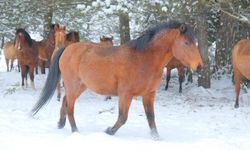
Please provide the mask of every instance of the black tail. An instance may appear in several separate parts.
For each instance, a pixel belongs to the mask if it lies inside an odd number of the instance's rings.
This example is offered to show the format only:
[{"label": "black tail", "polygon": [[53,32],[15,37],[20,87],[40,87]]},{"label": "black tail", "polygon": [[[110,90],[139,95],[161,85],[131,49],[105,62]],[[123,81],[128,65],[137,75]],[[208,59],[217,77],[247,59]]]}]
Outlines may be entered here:
[{"label": "black tail", "polygon": [[49,72],[47,77],[46,82],[40,95],[40,97],[38,101],[32,110],[32,112],[31,112],[33,116],[50,100],[54,93],[57,86],[58,81],[60,80],[60,76],[59,61],[60,57],[64,50],[64,48],[60,48],[54,57],[51,64]]}]

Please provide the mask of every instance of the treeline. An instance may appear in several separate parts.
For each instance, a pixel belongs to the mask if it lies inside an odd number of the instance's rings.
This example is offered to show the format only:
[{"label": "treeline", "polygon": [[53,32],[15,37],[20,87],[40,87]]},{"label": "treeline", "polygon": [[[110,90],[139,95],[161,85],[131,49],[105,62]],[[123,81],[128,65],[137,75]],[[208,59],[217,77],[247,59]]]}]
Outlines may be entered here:
[{"label": "treeline", "polygon": [[72,30],[76,30],[80,32],[81,40],[85,40],[98,41],[100,36],[105,35],[114,36],[114,44],[118,45],[136,37],[143,32],[146,28],[159,22],[174,19],[186,21],[193,26],[197,36],[200,50],[205,64],[200,73],[198,84],[206,88],[210,88],[210,79],[212,74],[218,77],[227,73],[231,73],[231,51],[234,44],[241,39],[250,37],[250,0],[184,0],[180,1],[172,0],[164,1],[166,0],[136,0],[134,1],[126,0],[52,0],[41,1],[35,0],[9,0],[7,1],[0,1],[0,18],[1,22],[0,31],[0,36],[3,43],[14,38],[15,29],[19,27],[26,28],[27,32],[38,33],[45,39],[48,35],[49,26],[53,23],[58,23],[66,26],[68,31]]}]

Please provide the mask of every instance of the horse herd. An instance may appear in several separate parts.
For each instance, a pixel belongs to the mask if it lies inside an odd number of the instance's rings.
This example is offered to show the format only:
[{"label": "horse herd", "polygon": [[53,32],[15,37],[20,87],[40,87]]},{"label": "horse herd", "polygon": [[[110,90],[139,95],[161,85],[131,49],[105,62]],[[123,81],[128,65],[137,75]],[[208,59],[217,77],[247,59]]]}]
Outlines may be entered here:
[{"label": "horse herd", "polygon": [[[169,21],[157,25],[147,30],[139,37],[119,46],[113,46],[112,39],[101,37],[100,43],[88,42],[79,42],[79,37],[76,31],[65,36],[65,28],[58,25],[52,25],[50,30],[49,39],[38,42],[31,39],[28,33],[23,29],[17,29],[14,45],[11,44],[13,51],[7,50],[10,53],[16,53],[14,57],[10,57],[11,60],[17,57],[21,69],[22,79],[22,86],[24,86],[24,77],[27,82],[27,73],[29,72],[33,88],[35,88],[33,72],[35,67],[40,66],[43,70],[46,65],[50,67],[48,75],[45,84],[38,101],[32,110],[32,115],[35,115],[51,98],[57,87],[58,91],[57,99],[60,99],[60,81],[61,77],[64,83],[65,94],[63,98],[58,125],[58,128],[64,128],[66,121],[66,114],[70,123],[72,132],[78,131],[75,121],[74,114],[74,107],[76,99],[88,88],[99,94],[109,96],[118,96],[119,100],[118,104],[119,108],[118,118],[114,125],[106,129],[106,133],[112,135],[126,122],[131,101],[134,96],[142,96],[142,100],[145,112],[151,132],[152,137],[158,137],[158,134],[155,122],[154,109],[154,100],[156,89],[159,85],[162,78],[163,70],[167,63],[168,74],[172,68],[178,68],[179,82],[182,83],[183,79],[184,66],[188,67],[193,71],[203,65],[202,59],[197,45],[195,36],[191,26],[183,22],[175,21]],[[233,63],[235,84],[236,98],[235,108],[239,107],[239,101],[238,101],[240,86],[240,78],[243,76],[250,78],[250,72],[248,67],[250,62],[250,40],[242,40],[234,47],[233,54]],[[168,87],[168,82],[170,78],[167,78],[166,90]],[[4,49],[9,47],[6,43]],[[182,89],[180,83],[179,93]],[[7,66],[7,71],[11,70]]]}]

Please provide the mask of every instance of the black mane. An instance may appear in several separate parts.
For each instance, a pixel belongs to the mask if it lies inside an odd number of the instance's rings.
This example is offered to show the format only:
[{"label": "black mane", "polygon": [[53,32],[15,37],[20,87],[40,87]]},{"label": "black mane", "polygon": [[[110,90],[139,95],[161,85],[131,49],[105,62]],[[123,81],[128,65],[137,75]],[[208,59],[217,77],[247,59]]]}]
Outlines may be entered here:
[{"label": "black mane", "polygon": [[32,48],[32,40],[30,36],[24,29],[20,28],[16,30],[16,35],[18,35],[20,33],[24,34],[25,39],[28,43],[30,48],[31,46]]},{"label": "black mane", "polygon": [[182,22],[176,21],[170,21],[168,22],[164,22],[155,26],[155,27],[150,28],[144,32],[143,33],[141,36],[134,40],[132,40],[125,44],[129,45],[128,46],[136,51],[143,49],[148,46],[149,43],[153,38],[156,34],[163,30],[168,29],[178,28],[183,24],[185,24],[186,28],[185,33],[182,34],[186,34],[191,41],[193,41],[195,40],[195,36],[193,31],[191,27],[188,25]]}]

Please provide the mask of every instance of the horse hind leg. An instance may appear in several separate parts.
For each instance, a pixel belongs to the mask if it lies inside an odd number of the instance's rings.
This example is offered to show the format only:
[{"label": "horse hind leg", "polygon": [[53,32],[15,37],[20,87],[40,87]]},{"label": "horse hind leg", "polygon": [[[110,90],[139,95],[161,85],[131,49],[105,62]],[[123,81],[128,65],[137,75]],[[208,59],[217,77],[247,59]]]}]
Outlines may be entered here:
[{"label": "horse hind leg", "polygon": [[60,118],[58,122],[58,128],[61,129],[65,126],[66,121],[67,107],[66,96],[63,97],[62,105],[60,111]]},{"label": "horse hind leg", "polygon": [[133,96],[128,94],[124,94],[119,96],[119,113],[118,118],[116,122],[113,127],[111,127],[107,128],[105,132],[110,135],[114,135],[120,127],[126,123],[128,115],[128,111],[132,100]]},{"label": "horse hind leg", "polygon": [[58,81],[57,88],[57,100],[60,101],[61,96],[61,92],[60,85],[61,87],[60,81]]},{"label": "horse hind leg", "polygon": [[241,76],[240,72],[236,69],[234,69],[234,75],[235,87],[236,99],[234,107],[237,108],[239,108],[239,101],[240,87],[240,82]]},{"label": "horse hind leg", "polygon": [[[60,116],[58,124],[58,128],[60,129],[64,127],[65,125],[66,118],[66,114],[68,115],[68,119],[70,123],[72,132],[77,132],[78,130],[78,129],[75,122],[74,115],[74,107],[76,99],[80,96],[80,95],[86,88],[86,86],[85,85],[80,83],[80,79],[78,86],[77,84],[73,84],[69,82],[68,83],[66,79],[66,81],[64,81],[65,89],[65,96],[64,96],[60,112]],[[73,81],[75,81],[74,79]]]}]

